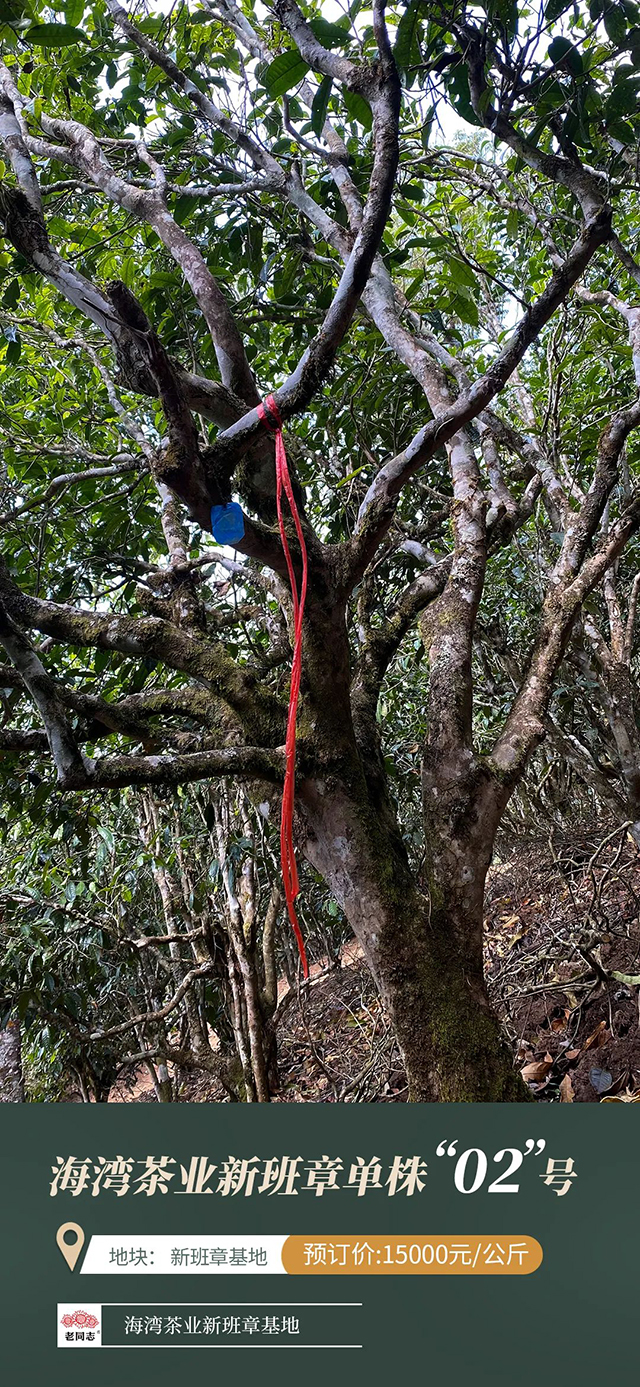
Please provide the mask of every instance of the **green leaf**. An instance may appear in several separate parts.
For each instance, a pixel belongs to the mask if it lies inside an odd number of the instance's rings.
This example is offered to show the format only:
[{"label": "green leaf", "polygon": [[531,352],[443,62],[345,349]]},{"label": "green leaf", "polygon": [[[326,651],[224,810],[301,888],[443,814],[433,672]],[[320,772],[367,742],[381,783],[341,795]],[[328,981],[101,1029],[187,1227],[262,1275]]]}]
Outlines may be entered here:
[{"label": "green leaf", "polygon": [[322,81],[313,99],[311,114],[311,125],[315,134],[320,138],[326,120],[328,105],[331,93],[333,82],[331,77],[325,76]]},{"label": "green leaf", "polygon": [[478,126],[482,123],[474,111],[471,100],[467,69],[465,64],[461,62],[451,69],[450,74],[447,80],[447,85],[453,107],[460,116],[471,125]]},{"label": "green leaf", "polygon": [[425,275],[424,269],[421,268],[408,285],[405,291],[405,296],[410,303],[413,300],[418,291],[424,283]]},{"label": "green leaf", "polygon": [[607,128],[610,137],[625,146],[635,145],[636,141],[636,134],[630,123],[619,119],[609,124]]},{"label": "green leaf", "polygon": [[396,203],[396,208],[405,224],[411,226],[415,226],[416,222],[416,218],[413,210],[410,204],[408,204],[399,198]]},{"label": "green leaf", "polygon": [[568,3],[568,0],[548,0],[544,8],[545,19],[547,23],[555,22],[567,9],[572,8],[572,4]]},{"label": "green leaf", "polygon": [[60,48],[70,46],[76,43],[88,43],[89,41],[86,35],[79,29],[67,24],[59,24],[48,23],[32,26],[25,35],[25,41],[37,46],[49,48]]},{"label": "green leaf", "polygon": [[452,278],[457,285],[477,290],[479,287],[477,279],[471,268],[464,262],[452,257],[448,263],[448,268]]},{"label": "green leaf", "polygon": [[435,111],[432,106],[429,113],[426,117],[421,129],[421,135],[420,133],[421,142],[424,148],[428,149],[435,115]]},{"label": "green leaf", "polygon": [[627,22],[621,6],[613,3],[605,12],[603,16],[604,27],[610,40],[617,45],[622,43],[626,37],[627,29]]},{"label": "green leaf", "polygon": [[518,26],[518,0],[495,0],[495,13],[503,25],[509,38],[513,38],[517,32]]},{"label": "green leaf", "polygon": [[14,336],[8,341],[5,354],[5,362],[12,365],[19,361],[21,354],[22,342],[19,332],[16,331]]},{"label": "green leaf", "polygon": [[457,294],[452,301],[452,311],[464,322],[476,328],[479,324],[479,317],[477,305],[473,299],[467,297],[463,294]]},{"label": "green leaf", "polygon": [[564,68],[574,75],[581,75],[583,71],[583,62],[579,51],[565,36],[558,36],[553,39],[548,48],[548,56],[553,64]]},{"label": "green leaf", "polygon": [[29,5],[18,0],[0,0],[0,23],[15,24],[26,12],[31,16],[31,10]]},{"label": "green leaf", "polygon": [[76,26],[83,18],[85,7],[85,0],[70,0],[65,6],[64,12],[66,23],[72,27]]},{"label": "green leaf", "polygon": [[97,831],[109,852],[113,852],[115,844],[114,836],[111,830],[104,825],[99,824],[97,827]]},{"label": "green leaf", "polygon": [[345,90],[343,93],[345,105],[350,118],[358,122],[367,130],[372,129],[372,114],[371,109],[367,101],[357,93]]},{"label": "green leaf", "polygon": [[394,47],[394,55],[398,67],[405,72],[411,67],[419,64],[421,59],[420,38],[422,10],[417,0],[410,0],[402,16],[398,25]]},{"label": "green leaf", "polygon": [[317,40],[327,49],[346,46],[350,40],[350,34],[343,27],[320,17],[310,20],[310,26]]},{"label": "green leaf", "polygon": [[637,109],[638,101],[638,91],[634,79],[629,79],[614,86],[605,104],[605,117],[607,121],[614,120],[622,116],[630,114]]},{"label": "green leaf", "polygon": [[183,194],[176,199],[173,215],[175,220],[179,225],[183,225],[190,214],[198,204],[199,200],[198,198],[188,194]]},{"label": "green leaf", "polygon": [[20,281],[16,278],[11,281],[5,290],[2,301],[4,306],[11,310],[17,306],[20,296]]},{"label": "green leaf", "polygon": [[301,58],[297,50],[288,50],[281,54],[270,64],[265,73],[263,79],[270,96],[275,99],[283,95],[296,86],[302,81],[309,69],[309,65]]}]

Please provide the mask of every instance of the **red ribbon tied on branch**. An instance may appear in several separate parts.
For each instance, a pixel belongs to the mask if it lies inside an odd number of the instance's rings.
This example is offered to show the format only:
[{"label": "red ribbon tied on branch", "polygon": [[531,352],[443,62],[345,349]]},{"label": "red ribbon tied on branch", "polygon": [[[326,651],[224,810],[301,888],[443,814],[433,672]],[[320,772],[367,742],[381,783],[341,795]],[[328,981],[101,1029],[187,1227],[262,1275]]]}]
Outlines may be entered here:
[{"label": "red ribbon tied on branch", "polygon": [[[258,407],[258,414],[264,426],[275,433],[276,498],[280,536],[287,567],[292,597],[294,628],[293,654],[285,749],[285,775],[282,801],[280,842],[281,848],[281,865],[287,909],[299,951],[304,978],[308,978],[308,965],[305,947],[295,908],[295,901],[300,889],[293,842],[293,813],[295,790],[296,724],[302,668],[302,628],[307,587],[308,563],[306,547],[288,466],[282,430],[283,424],[274,396],[270,395]],[[302,577],[299,591],[285,529],[283,511],[283,491],[286,495],[298,539],[302,562]]]}]

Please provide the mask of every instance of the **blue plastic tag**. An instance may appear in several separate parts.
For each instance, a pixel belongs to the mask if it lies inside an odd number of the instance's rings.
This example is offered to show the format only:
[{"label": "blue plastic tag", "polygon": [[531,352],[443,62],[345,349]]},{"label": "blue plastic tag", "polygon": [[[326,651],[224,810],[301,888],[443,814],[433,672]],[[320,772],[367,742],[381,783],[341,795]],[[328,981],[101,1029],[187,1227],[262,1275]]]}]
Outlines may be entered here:
[{"label": "blue plastic tag", "polygon": [[211,525],[213,536],[219,544],[234,544],[243,538],[245,531],[243,513],[239,503],[231,502],[225,505],[213,505],[211,511]]}]

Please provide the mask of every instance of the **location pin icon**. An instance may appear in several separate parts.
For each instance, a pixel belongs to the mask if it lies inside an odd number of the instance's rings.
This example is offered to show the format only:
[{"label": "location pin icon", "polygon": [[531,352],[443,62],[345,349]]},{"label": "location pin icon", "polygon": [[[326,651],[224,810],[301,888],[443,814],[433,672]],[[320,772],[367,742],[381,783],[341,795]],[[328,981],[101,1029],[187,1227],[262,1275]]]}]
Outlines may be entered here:
[{"label": "location pin icon", "polygon": [[[71,1271],[73,1271],[84,1245],[85,1237],[83,1229],[77,1224],[73,1222],[69,1222],[60,1226],[56,1235],[56,1242]],[[66,1242],[67,1235],[73,1235],[73,1241]]]}]

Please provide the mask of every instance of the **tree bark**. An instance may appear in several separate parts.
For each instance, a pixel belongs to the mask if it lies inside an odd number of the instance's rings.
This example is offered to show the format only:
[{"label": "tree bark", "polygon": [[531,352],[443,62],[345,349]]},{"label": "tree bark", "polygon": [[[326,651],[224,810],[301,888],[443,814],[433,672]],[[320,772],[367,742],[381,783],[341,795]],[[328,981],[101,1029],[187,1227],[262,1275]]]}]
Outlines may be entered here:
[{"label": "tree bark", "polygon": [[528,1102],[532,1096],[516,1071],[499,1023],[490,1006],[484,980],[482,951],[484,870],[474,878],[473,889],[463,897],[457,890],[442,889],[434,877],[428,894],[422,892],[412,875],[399,832],[390,826],[387,815],[376,814],[366,796],[359,802],[344,791],[307,781],[301,788],[309,827],[306,848],[307,858],[324,877],[349,920],[378,987],[403,1055],[411,1102],[464,1101]]},{"label": "tree bark", "polygon": [[631,822],[630,832],[637,846],[640,847],[640,731],[637,708],[637,697],[631,663],[632,655],[633,621],[626,641],[618,627],[622,626],[618,601],[612,576],[608,575],[605,591],[609,604],[611,644],[606,643],[593,619],[589,616],[584,623],[586,634],[590,642],[593,658],[590,666],[597,678],[603,705],[617,753],[621,778],[626,800],[626,813]]},{"label": "tree bark", "polygon": [[516,1070],[500,1024],[489,1003],[482,966],[482,953],[475,942],[483,921],[461,915],[452,903],[445,900],[437,909],[415,894],[402,928],[406,947],[386,961],[381,978],[381,991],[392,1017],[407,1069],[410,1101],[487,1102],[526,1102],[532,1097]]},{"label": "tree bark", "polygon": [[21,1032],[19,1020],[15,1018],[9,1020],[6,1029],[0,1031],[0,1102],[25,1102],[25,1096],[22,1067],[21,1042]]}]

